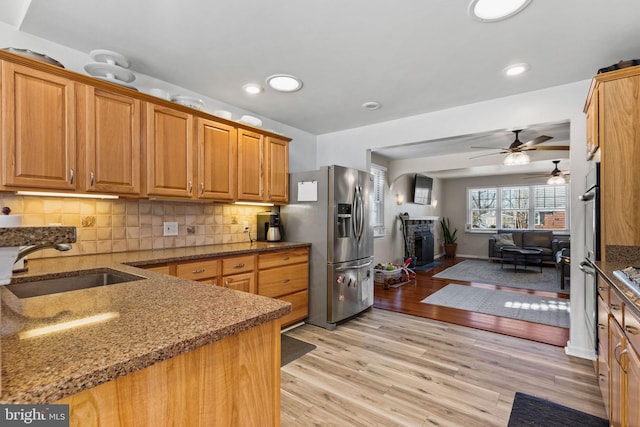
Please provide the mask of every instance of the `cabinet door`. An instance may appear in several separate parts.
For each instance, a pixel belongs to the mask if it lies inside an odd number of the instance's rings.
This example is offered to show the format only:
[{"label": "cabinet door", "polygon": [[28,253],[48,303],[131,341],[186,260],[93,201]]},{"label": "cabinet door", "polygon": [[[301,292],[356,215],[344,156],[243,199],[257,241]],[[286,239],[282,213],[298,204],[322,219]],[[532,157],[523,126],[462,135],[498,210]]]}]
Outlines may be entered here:
[{"label": "cabinet door", "polygon": [[255,293],[255,274],[252,272],[248,273],[245,273],[223,277],[223,286],[227,288],[242,291],[251,293]]},{"label": "cabinet door", "polygon": [[596,86],[591,94],[591,98],[586,112],[587,132],[587,155],[588,159],[591,159],[599,148],[599,129],[598,122],[599,116],[598,112],[599,100],[598,98],[599,94],[599,86]]},{"label": "cabinet door", "polygon": [[625,358],[623,354],[626,344],[624,336],[622,331],[616,322],[612,320],[610,321],[609,334],[609,364],[610,374],[609,378],[610,388],[609,396],[610,400],[610,414],[609,418],[611,425],[615,427],[624,425],[624,410],[625,384],[626,381],[624,369]]},{"label": "cabinet door", "polygon": [[187,113],[148,103],[146,110],[147,176],[148,195],[191,197],[193,193],[193,160],[194,154],[193,145],[193,116]]},{"label": "cabinet door", "polygon": [[2,62],[2,131],[3,185],[29,188],[75,190],[76,156],[76,141],[75,90],[74,83],[67,79],[7,62]]},{"label": "cabinet door", "polygon": [[[637,192],[640,179],[640,169],[637,161],[640,157],[640,137],[638,131],[640,124],[640,75],[608,81],[601,85],[599,99],[601,112],[600,123],[601,146],[600,150],[601,168],[601,181],[600,186],[602,218],[602,230],[603,248],[608,245],[625,246],[640,246],[640,198],[629,196],[630,192]],[[630,183],[629,191],[621,191],[621,183]]]},{"label": "cabinet door", "polygon": [[640,359],[637,354],[632,348],[628,348],[627,356],[628,360],[627,367],[627,394],[626,398],[627,406],[627,425],[632,426],[640,426]]},{"label": "cabinet door", "polygon": [[266,137],[266,178],[267,200],[276,203],[288,203],[288,141],[271,137]]},{"label": "cabinet door", "polygon": [[236,189],[237,132],[235,127],[204,119],[197,119],[198,166],[198,186],[197,190],[199,198],[213,199],[225,201],[234,200]]},{"label": "cabinet door", "polygon": [[262,201],[264,198],[264,174],[263,170],[264,160],[264,156],[263,135],[245,130],[239,128],[238,135],[238,190],[237,199],[243,201]]},{"label": "cabinet door", "polygon": [[140,100],[89,86],[78,85],[78,115],[80,150],[80,161],[82,165],[79,178],[84,183],[83,188],[89,191],[124,194],[140,194],[140,162],[141,119]]}]

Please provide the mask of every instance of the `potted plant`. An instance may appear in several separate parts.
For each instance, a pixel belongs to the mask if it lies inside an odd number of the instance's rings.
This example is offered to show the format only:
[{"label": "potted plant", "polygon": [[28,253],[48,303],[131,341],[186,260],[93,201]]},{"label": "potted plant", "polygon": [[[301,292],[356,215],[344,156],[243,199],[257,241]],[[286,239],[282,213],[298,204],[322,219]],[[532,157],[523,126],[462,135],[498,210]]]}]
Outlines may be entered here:
[{"label": "potted plant", "polygon": [[443,218],[440,220],[440,224],[442,231],[444,244],[445,258],[455,258],[457,247],[457,228],[451,230],[450,223],[448,218]]}]

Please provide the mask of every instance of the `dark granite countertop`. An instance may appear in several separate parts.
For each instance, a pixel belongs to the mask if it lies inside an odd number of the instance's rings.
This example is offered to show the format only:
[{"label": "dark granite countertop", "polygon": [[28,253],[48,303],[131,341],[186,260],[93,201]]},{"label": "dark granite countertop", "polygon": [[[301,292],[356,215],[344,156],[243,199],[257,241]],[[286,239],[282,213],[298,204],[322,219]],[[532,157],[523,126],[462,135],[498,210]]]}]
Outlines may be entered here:
[{"label": "dark granite countertop", "polygon": [[[141,280],[19,300],[6,287],[0,287],[2,295],[2,391],[0,403],[50,403],[170,358],[286,315],[292,310],[287,302],[183,279],[141,269],[136,266],[310,246],[305,243],[279,243],[255,242],[96,255],[72,256],[30,260],[27,273],[15,274],[13,283],[40,276],[65,276],[79,270],[108,268],[143,277]],[[64,325],[81,319],[97,322],[33,337],[27,335],[53,325]]]}]

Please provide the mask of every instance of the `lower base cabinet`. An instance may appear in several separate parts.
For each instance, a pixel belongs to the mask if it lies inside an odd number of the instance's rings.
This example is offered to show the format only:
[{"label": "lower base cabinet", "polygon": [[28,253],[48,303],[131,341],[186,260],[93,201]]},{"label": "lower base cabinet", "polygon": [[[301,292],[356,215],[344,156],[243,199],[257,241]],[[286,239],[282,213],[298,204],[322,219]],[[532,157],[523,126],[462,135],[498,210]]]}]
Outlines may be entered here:
[{"label": "lower base cabinet", "polygon": [[172,426],[278,426],[280,422],[280,320],[278,319],[172,358],[55,402],[70,405],[70,425],[87,427]]}]

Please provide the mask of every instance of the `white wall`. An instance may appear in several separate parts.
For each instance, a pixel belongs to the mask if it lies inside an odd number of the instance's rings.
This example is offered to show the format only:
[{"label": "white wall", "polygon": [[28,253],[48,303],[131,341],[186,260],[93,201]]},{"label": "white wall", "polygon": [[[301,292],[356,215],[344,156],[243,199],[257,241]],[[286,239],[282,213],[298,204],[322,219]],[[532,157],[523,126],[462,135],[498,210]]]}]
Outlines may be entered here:
[{"label": "white wall", "polygon": [[[570,121],[571,201],[572,259],[578,260],[571,265],[571,324],[570,339],[565,350],[570,354],[588,358],[595,358],[594,348],[586,329],[584,318],[584,277],[578,268],[579,260],[584,259],[584,247],[575,243],[584,241],[584,212],[578,198],[582,193],[585,174],[588,166],[586,158],[586,122],[583,109],[590,82],[583,81],[463,106],[348,130],[317,136],[317,165],[337,163],[362,169],[367,167],[369,149],[433,140],[460,135],[480,133],[501,129],[513,129],[525,127],[530,124]],[[471,160],[453,155],[390,162],[389,182],[406,173],[443,169],[444,165],[460,168],[472,165]],[[441,208],[446,212],[447,201],[445,196],[437,196]]]},{"label": "white wall", "polygon": [[[223,110],[231,111],[233,119],[239,119],[242,115],[247,114],[259,117],[263,122],[263,128],[272,130],[292,138],[290,145],[289,164],[291,172],[296,172],[316,169],[316,136],[301,130],[225,103],[191,91],[168,82],[162,81],[135,71],[135,58],[129,58],[132,63],[131,69],[137,77],[131,84],[141,91],[146,93],[149,89],[156,88],[163,89],[173,95],[179,94],[198,97],[206,103],[206,111]],[[11,47],[30,50],[48,55],[62,63],[66,69],[87,75],[83,68],[86,64],[94,62],[88,54],[23,32],[8,24],[0,21],[0,37],[3,47]]]}]

